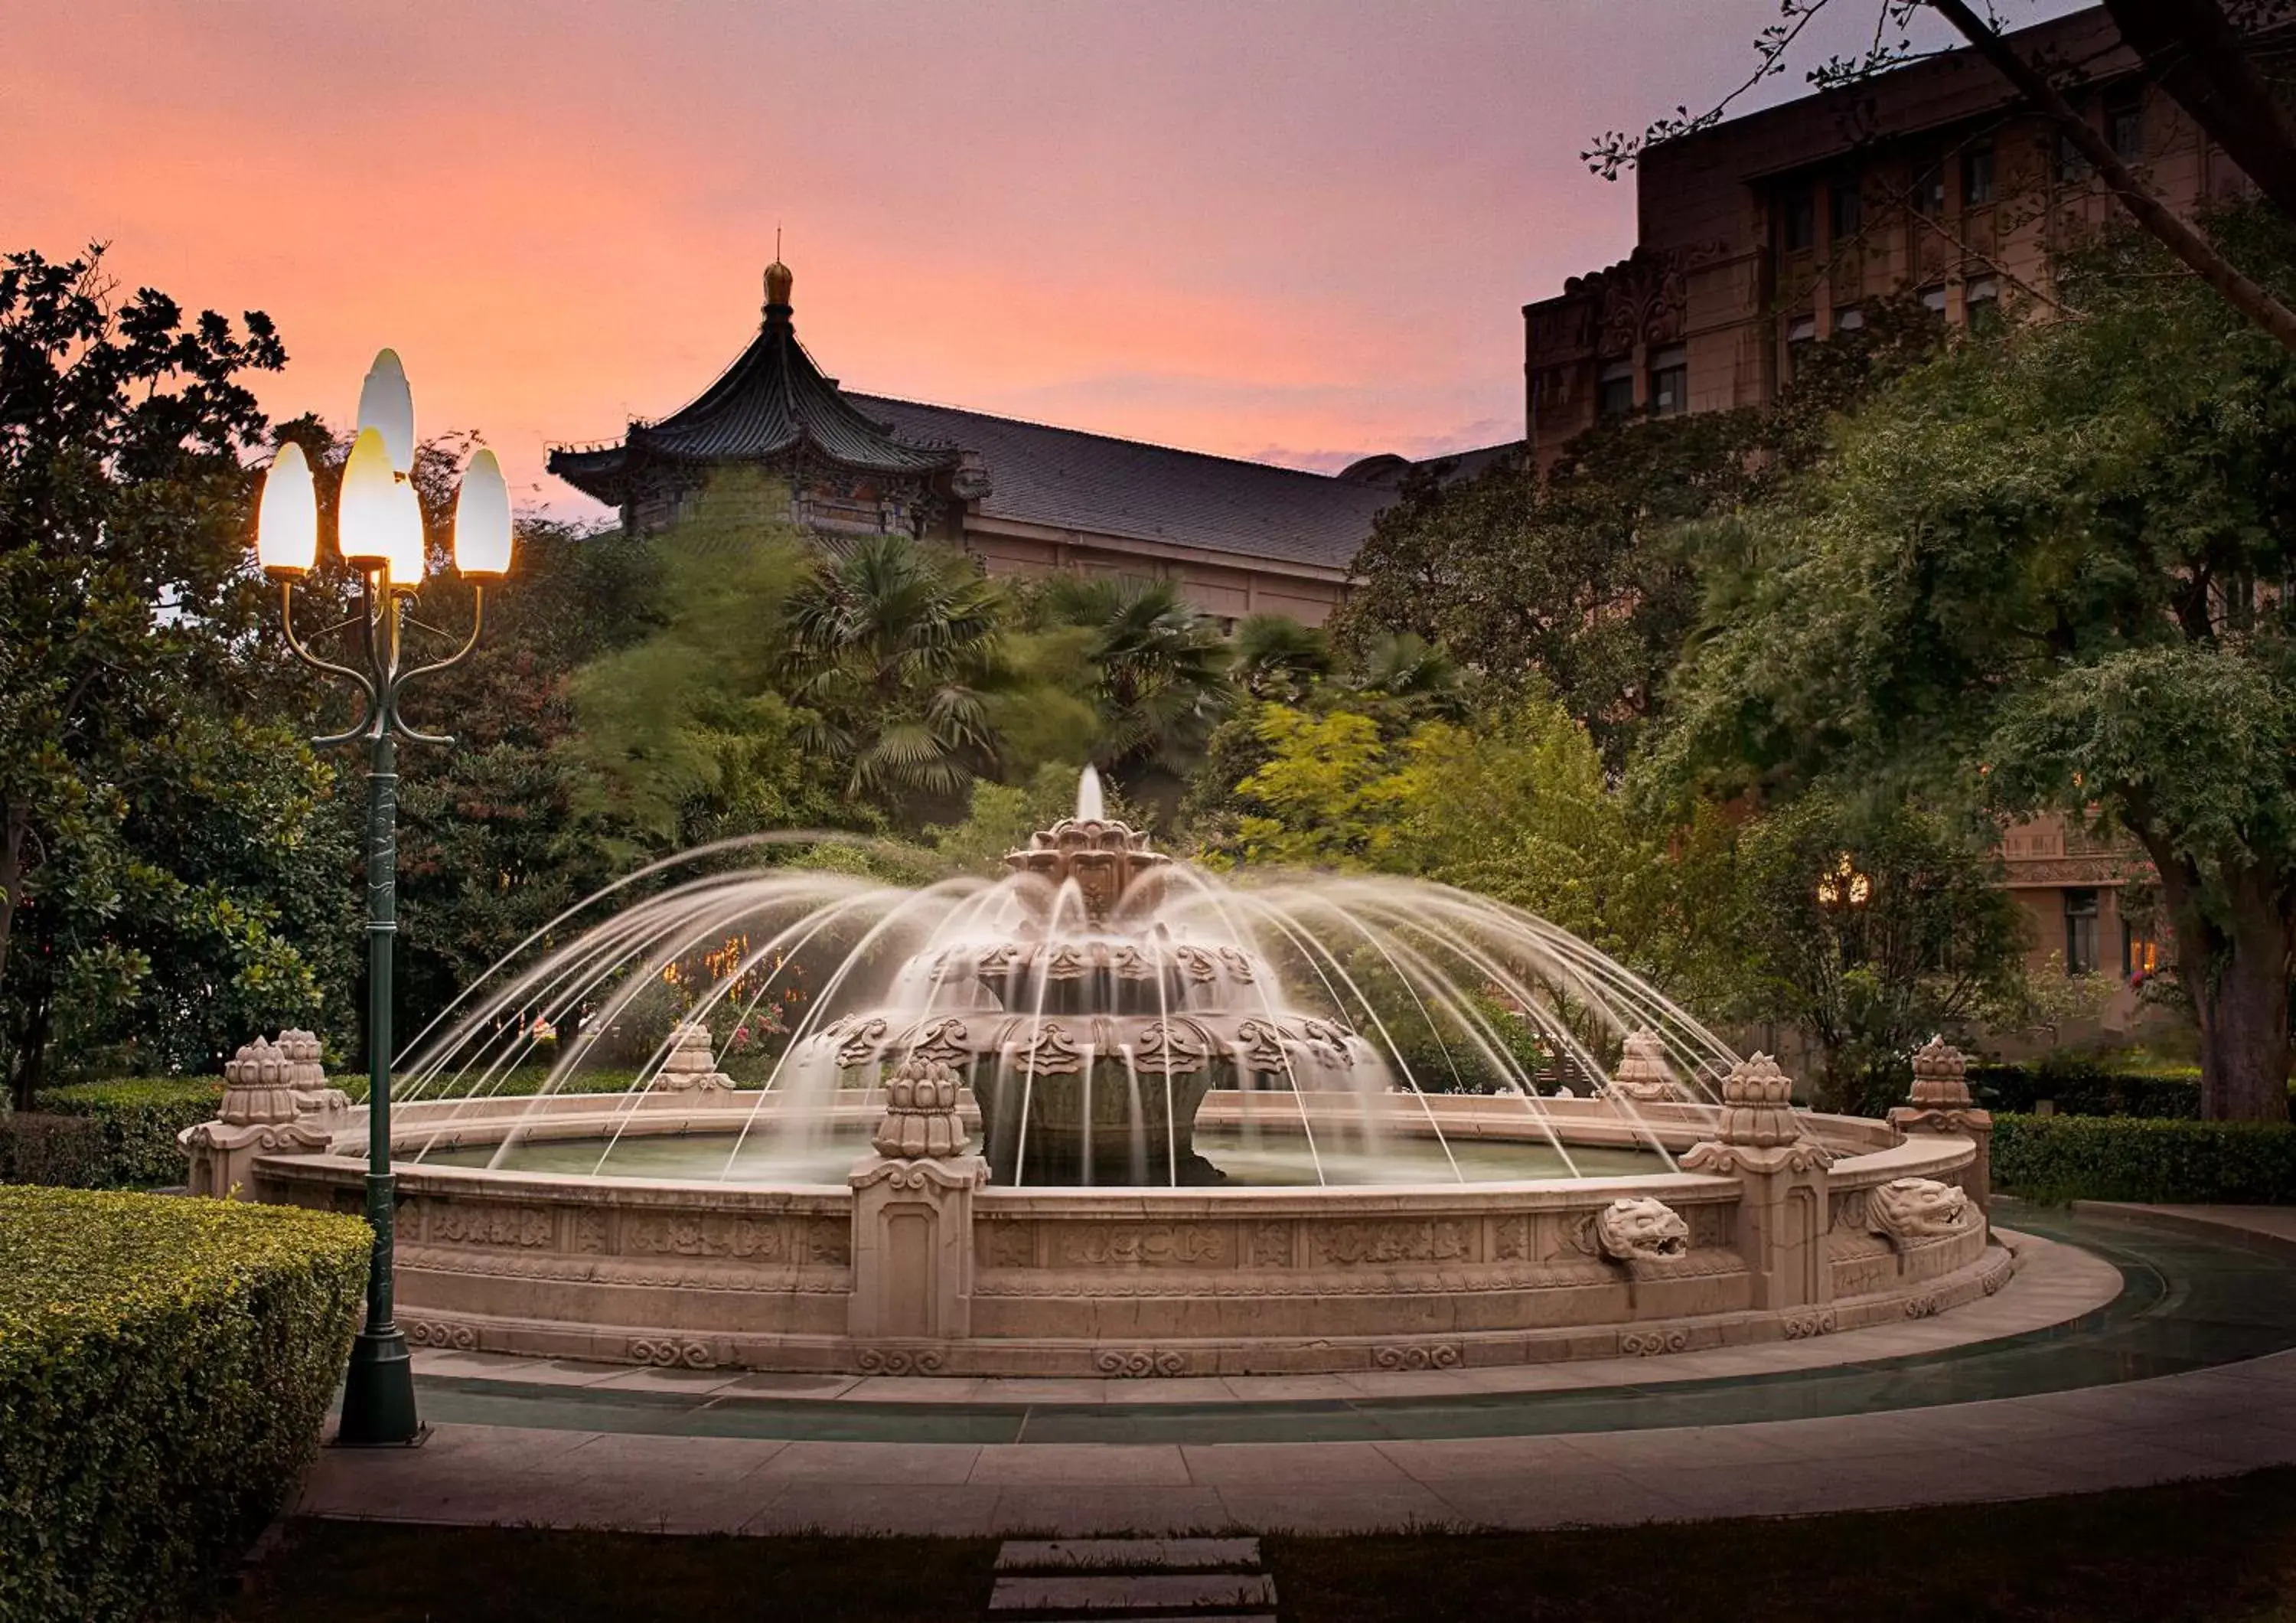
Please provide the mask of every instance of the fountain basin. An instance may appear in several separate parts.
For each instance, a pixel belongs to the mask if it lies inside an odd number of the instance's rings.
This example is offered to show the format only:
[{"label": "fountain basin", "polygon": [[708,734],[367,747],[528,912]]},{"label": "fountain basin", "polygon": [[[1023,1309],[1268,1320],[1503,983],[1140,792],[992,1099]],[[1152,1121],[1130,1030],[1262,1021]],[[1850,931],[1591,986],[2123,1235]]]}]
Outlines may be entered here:
[{"label": "fountain basin", "polygon": [[[1796,1338],[1942,1311],[1999,1288],[2012,1265],[1974,1208],[1936,1233],[1890,1235],[1874,1192],[1902,1178],[1964,1177],[1976,1153],[1969,1140],[1930,1135],[1897,1142],[1886,1124],[1833,1116],[1805,1118],[1834,1156],[1812,1199],[1771,1199],[1760,1176],[1660,1171],[1629,1175],[1340,1188],[981,1188],[968,1191],[961,1240],[963,1319],[917,1335],[890,1334],[856,1308],[888,1244],[849,1186],[562,1175],[434,1166],[410,1158],[423,1143],[478,1146],[510,1132],[568,1140],[739,1131],[747,1100],[603,1110],[596,1099],[400,1106],[393,1123],[401,1152],[398,1285],[401,1320],[418,1346],[721,1369],[1050,1376],[1202,1375],[1442,1368],[1666,1352]],[[258,1198],[355,1212],[364,1200],[363,1125],[355,1111],[324,1153],[259,1155],[253,1164]],[[1685,1149],[1716,1133],[1714,1107],[1674,1104],[1630,1118],[1608,1100],[1547,1100],[1554,1130],[1566,1145]],[[1448,1097],[1423,1101],[1444,1137],[1484,1146],[1537,1145],[1546,1134],[1513,1100]],[[1605,1215],[1620,1199],[1661,1202],[1685,1231],[1673,1254],[1620,1256],[1604,1246]],[[1225,1127],[1253,1105],[1243,1097],[1212,1093],[1198,1120]],[[896,1291],[930,1295],[936,1273]],[[1782,1215],[1803,1226],[1782,1247]]]}]

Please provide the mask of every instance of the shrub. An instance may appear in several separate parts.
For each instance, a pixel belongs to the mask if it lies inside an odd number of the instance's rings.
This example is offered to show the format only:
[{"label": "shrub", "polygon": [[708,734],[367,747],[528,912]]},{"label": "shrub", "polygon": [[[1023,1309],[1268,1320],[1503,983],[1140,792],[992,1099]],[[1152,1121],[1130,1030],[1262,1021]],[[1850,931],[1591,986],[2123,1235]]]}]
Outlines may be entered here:
[{"label": "shrub", "polygon": [[2048,1200],[2089,1199],[2169,1203],[2296,1203],[2296,1125],[2196,1121],[2161,1118],[2056,1116],[2046,1117],[2008,1114],[1996,1116],[1991,1166],[1995,1183],[2007,1192]]},{"label": "shrub", "polygon": [[0,1186],[0,1618],[66,1621],[165,1614],[202,1601],[275,1513],[308,1465],[355,1328],[372,1239],[357,1218],[206,1199]]},{"label": "shrub", "polygon": [[20,1112],[0,1116],[0,1183],[22,1183],[78,1188],[101,1187],[106,1163],[103,1127],[94,1119],[49,1113]]},{"label": "shrub", "polygon": [[45,1113],[89,1118],[100,1125],[104,1151],[89,1187],[159,1187],[183,1183],[186,1160],[176,1139],[184,1129],[217,1116],[224,1086],[217,1077],[192,1076],[124,1079],[44,1089],[37,1096],[35,1108]]},{"label": "shrub", "polygon": [[2052,1055],[2035,1064],[1997,1064],[1972,1066],[1967,1079],[1979,1103],[1997,1112],[2030,1113],[2039,1100],[2051,1100],[2058,1115],[2200,1119],[2200,1078],[2197,1067],[2135,1069],[2094,1059]]}]

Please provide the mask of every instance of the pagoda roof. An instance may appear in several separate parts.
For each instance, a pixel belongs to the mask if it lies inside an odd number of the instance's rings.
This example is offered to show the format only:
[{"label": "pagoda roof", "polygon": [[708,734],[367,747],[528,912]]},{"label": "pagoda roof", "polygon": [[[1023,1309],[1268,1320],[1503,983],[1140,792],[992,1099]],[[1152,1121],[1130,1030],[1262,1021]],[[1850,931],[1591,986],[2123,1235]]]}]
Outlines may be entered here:
[{"label": "pagoda roof", "polygon": [[886,425],[858,409],[818,367],[794,334],[785,270],[777,283],[769,272],[769,298],[758,336],[722,375],[691,403],[659,421],[632,423],[623,442],[589,449],[556,448],[550,454],[548,469],[593,497],[619,506],[626,473],[639,462],[655,459],[693,464],[775,461],[802,451],[843,470],[882,475],[923,477],[955,469],[963,454],[955,446],[896,439]]}]

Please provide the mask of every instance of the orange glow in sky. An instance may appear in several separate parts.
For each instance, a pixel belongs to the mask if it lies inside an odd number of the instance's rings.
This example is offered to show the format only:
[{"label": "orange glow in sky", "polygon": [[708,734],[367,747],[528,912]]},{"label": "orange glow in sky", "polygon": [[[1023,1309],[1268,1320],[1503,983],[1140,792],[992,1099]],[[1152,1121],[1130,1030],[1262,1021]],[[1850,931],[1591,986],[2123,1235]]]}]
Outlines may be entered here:
[{"label": "orange glow in sky", "polygon": [[90,0],[12,8],[0,75],[0,245],[65,256],[91,238],[111,241],[115,274],[199,306],[270,311],[293,358],[260,389],[271,411],[348,420],[366,362],[385,343],[406,358],[423,433],[473,429],[500,452],[518,501],[572,515],[596,510],[541,471],[549,443],[618,438],[629,417],[663,416],[701,390],[752,335],[777,225],[796,277],[796,326],[824,368],[850,387],[1319,469],[1389,449],[1420,457],[1522,433],[1521,306],[1632,247],[1632,187],[1591,179],[1576,156],[1590,135],[1714,93],[1732,78],[1774,0],[1163,0],[1131,6],[1091,0],[554,0],[554,4]]}]

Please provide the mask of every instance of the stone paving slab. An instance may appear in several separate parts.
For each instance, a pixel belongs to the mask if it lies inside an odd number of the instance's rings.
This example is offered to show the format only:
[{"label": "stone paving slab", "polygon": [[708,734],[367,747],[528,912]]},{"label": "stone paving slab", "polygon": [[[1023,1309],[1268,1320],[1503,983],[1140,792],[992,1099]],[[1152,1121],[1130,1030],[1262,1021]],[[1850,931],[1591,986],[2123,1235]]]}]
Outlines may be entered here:
[{"label": "stone paving slab", "polygon": [[1273,1609],[1275,1600],[1273,1579],[1265,1574],[1203,1574],[1130,1573],[1119,1575],[1001,1576],[996,1578],[988,1605],[991,1615],[1001,1612],[1067,1611],[1084,1613],[1220,1607],[1233,1611],[1256,1608]]},{"label": "stone paving slab", "polygon": [[[1133,1444],[863,1442],[444,1424],[422,1449],[326,1452],[302,1490],[304,1513],[429,1523],[517,1523],[674,1531],[1009,1533],[1069,1538],[1144,1535],[1178,1538],[1276,1529],[1316,1532],[1620,1524],[1985,1501],[2083,1492],[2296,1463],[2296,1350],[2180,1372],[2009,1398],[1726,1424],[1349,1442]],[[813,1390],[848,1390],[832,1379]]]},{"label": "stone paving slab", "polygon": [[1232,1538],[1008,1540],[1001,1545],[995,1566],[998,1572],[1121,1567],[1127,1569],[1257,1567],[1260,1560],[1259,1540],[1249,1537]]}]

